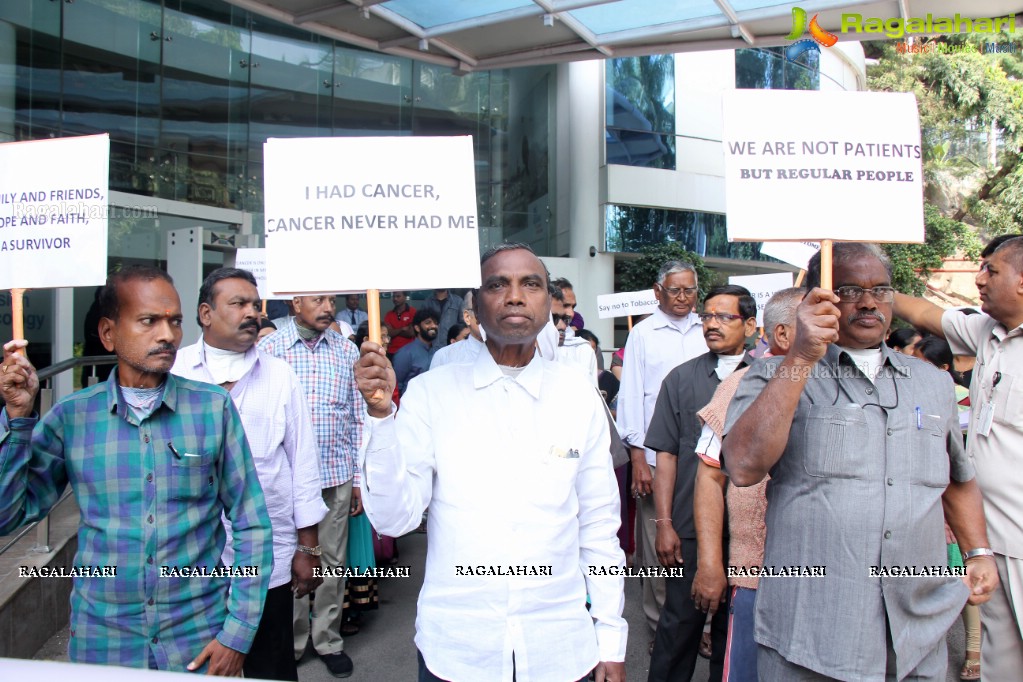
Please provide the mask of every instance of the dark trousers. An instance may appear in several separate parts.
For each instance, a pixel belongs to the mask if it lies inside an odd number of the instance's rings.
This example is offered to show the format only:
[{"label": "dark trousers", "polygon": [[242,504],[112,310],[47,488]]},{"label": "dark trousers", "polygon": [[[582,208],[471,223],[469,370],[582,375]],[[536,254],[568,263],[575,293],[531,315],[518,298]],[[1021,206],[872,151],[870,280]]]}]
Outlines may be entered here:
[{"label": "dark trousers", "polygon": [[[685,570],[684,578],[670,577],[666,579],[666,596],[656,632],[654,648],[651,659],[648,682],[689,682],[694,674],[699,645],[706,619],[706,613],[697,609],[690,595],[697,565],[697,544],[695,540],[682,539],[682,553]],[[727,600],[719,606],[711,622],[711,632],[713,653],[710,664],[710,682],[721,682],[727,636],[727,625],[729,604]]]},{"label": "dark trousers", "polygon": [[257,678],[294,681],[298,680],[296,661],[294,657],[293,607],[294,597],[289,583],[268,590],[261,619],[250,650],[243,663],[243,670],[246,678]]}]

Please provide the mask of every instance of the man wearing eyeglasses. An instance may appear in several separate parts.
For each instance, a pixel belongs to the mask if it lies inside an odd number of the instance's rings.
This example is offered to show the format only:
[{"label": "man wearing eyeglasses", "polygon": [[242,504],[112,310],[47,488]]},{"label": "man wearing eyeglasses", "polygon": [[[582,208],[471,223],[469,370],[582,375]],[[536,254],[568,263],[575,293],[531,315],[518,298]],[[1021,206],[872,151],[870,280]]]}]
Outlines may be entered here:
[{"label": "man wearing eyeglasses", "polygon": [[[706,352],[707,346],[699,319],[694,311],[698,297],[698,283],[695,269],[691,264],[678,261],[669,261],[661,266],[653,289],[659,305],[651,316],[635,325],[626,343],[622,370],[617,417],[622,439],[630,446],[631,458],[632,493],[637,500],[636,523],[636,564],[645,567],[655,567],[659,565],[655,547],[656,529],[651,519],[655,518],[652,490],[656,474],[656,453],[643,445],[663,379],[672,369]],[[643,607],[652,640],[656,632],[659,616],[665,597],[665,579],[661,577],[644,577],[643,582]]]},{"label": "man wearing eyeglasses", "polygon": [[[727,585],[724,562],[727,533],[724,527],[723,497],[721,510],[695,510],[694,499],[698,460],[694,453],[702,428],[696,413],[709,403],[720,382],[740,367],[747,366],[754,360],[745,351],[745,340],[756,331],[756,302],[745,287],[733,285],[712,288],[707,294],[703,313],[698,314],[709,351],[673,369],[664,379],[646,435],[645,446],[657,452],[657,475],[654,485],[656,548],[660,564],[669,568],[685,566],[685,576],[666,578],[666,599],[659,620],[650,667],[649,682],[688,681],[693,675],[700,641],[708,612],[712,615],[710,681],[721,681],[727,633]],[[712,598],[697,600],[694,596],[713,592]],[[713,526],[712,533],[701,521]]]},{"label": "man wearing eyeglasses", "polygon": [[[966,602],[983,603],[998,584],[997,570],[990,558],[980,493],[972,464],[964,454],[951,376],[926,363],[890,350],[883,342],[892,316],[891,264],[875,245],[836,242],[833,255],[834,291],[820,289],[820,254],[808,264],[807,283],[811,290],[797,310],[797,335],[788,356],[761,360],[746,373],[728,410],[721,461],[737,487],[755,485],[769,472],[765,569],[796,567],[804,577],[760,579],[756,607],[757,668],[761,680],[886,679],[945,680],[947,667],[946,634]],[[964,577],[949,574],[943,524],[947,519],[968,559]]]}]

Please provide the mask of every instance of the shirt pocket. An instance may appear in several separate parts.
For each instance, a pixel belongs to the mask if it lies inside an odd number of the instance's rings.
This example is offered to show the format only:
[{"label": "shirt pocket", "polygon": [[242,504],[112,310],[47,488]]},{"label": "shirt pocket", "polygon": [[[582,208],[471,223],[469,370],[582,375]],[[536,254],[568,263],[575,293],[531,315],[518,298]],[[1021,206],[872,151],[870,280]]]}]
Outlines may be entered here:
[{"label": "shirt pocket", "polygon": [[1023,431],[1023,384],[1023,380],[1014,380],[1013,376],[1002,372],[997,385],[994,389],[992,394],[994,403],[994,421]]},{"label": "shirt pocket", "polygon": [[876,453],[871,453],[866,418],[861,407],[837,407],[811,406],[807,416],[803,464],[807,474],[814,477],[833,478],[866,479],[874,476],[873,463]]},{"label": "shirt pocket", "polygon": [[911,469],[911,484],[944,489],[948,486],[950,479],[950,465],[945,430],[945,419],[937,415],[921,414],[918,428],[913,427],[914,454]]},{"label": "shirt pocket", "polygon": [[568,446],[551,446],[545,452],[536,468],[535,485],[530,488],[534,496],[534,503],[541,507],[553,507],[558,508],[565,504],[574,490],[580,459],[580,449]]},{"label": "shirt pocket", "polygon": [[215,452],[199,453],[181,451],[182,457],[173,461],[170,469],[169,498],[173,500],[186,501],[195,501],[200,500],[214,493],[216,489],[214,470]]}]

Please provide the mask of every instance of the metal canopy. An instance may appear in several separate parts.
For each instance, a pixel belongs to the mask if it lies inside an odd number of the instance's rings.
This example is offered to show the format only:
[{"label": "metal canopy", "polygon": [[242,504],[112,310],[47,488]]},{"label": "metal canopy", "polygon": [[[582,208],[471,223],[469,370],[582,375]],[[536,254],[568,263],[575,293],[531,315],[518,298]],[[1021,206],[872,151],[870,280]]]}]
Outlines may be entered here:
[{"label": "metal canopy", "polygon": [[[786,45],[793,26],[792,8],[801,6],[810,18],[818,14],[818,25],[845,41],[886,38],[885,34],[840,32],[842,13],[889,19],[932,16],[973,18],[1015,16],[1023,7],[1020,0],[897,0],[858,2],[851,0],[813,0],[797,3],[774,0],[226,0],[232,4],[297,27],[359,47],[446,66],[463,72],[580,60],[649,54]],[[1023,18],[1017,17],[1017,25],[1023,30]]]}]

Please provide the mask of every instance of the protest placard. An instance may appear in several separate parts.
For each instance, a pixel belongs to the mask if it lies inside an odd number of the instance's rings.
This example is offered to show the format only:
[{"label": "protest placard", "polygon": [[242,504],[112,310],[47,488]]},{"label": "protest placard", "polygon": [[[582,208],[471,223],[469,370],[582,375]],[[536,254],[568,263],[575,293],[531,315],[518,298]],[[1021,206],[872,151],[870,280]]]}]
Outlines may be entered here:
[{"label": "protest placard", "polygon": [[729,284],[742,286],[749,290],[757,304],[757,327],[763,327],[763,311],[766,304],[773,294],[779,291],[793,286],[792,273],[770,273],[758,275],[734,276],[729,276]]},{"label": "protest placard", "polygon": [[107,272],[109,135],[97,135],[0,144],[0,289],[31,289],[98,285],[105,283]]},{"label": "protest placard", "polygon": [[601,295],[597,296],[598,317],[602,319],[651,313],[656,309],[658,302],[652,288],[634,292],[625,292]]},{"label": "protest placard", "polygon": [[480,284],[479,248],[472,139],[468,137],[406,137],[269,139],[265,145],[265,238],[268,287],[275,294],[476,287]]},{"label": "protest placard", "polygon": [[727,227],[729,241],[799,241],[844,240],[885,242],[922,242],[924,238],[920,127],[915,96],[907,93],[789,91],[785,90],[734,90],[723,93],[723,147],[725,162]]},{"label": "protest placard", "polygon": [[816,242],[764,242],[760,250],[760,254],[772,257],[801,269],[805,269],[809,261],[820,249],[820,244]]},{"label": "protest placard", "polygon": [[235,268],[251,271],[256,280],[259,295],[262,300],[290,300],[291,296],[279,296],[271,293],[266,283],[266,250],[262,248],[238,248],[235,255]]}]

